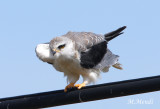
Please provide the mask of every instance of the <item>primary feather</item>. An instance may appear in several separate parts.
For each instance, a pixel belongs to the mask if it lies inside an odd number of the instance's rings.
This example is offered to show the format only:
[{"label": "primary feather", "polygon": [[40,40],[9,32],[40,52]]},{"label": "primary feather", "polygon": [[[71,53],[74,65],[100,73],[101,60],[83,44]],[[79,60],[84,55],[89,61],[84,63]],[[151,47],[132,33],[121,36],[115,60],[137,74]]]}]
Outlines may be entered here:
[{"label": "primary feather", "polygon": [[[125,26],[116,30],[104,35],[97,34],[89,32],[69,32],[66,34],[59,37],[54,38],[47,44],[41,44],[37,45],[36,49],[36,53],[39,58],[40,59],[45,62],[47,62],[51,64],[55,67],[55,69],[61,72],[64,72],[64,75],[67,76],[67,81],[70,83],[74,83],[79,79],[80,75],[83,77],[83,80],[86,84],[94,82],[100,77],[100,72],[107,72],[112,65],[116,68],[121,69],[121,67],[118,61],[119,56],[118,55],[114,55],[107,47],[107,43],[114,38],[123,33],[120,32],[122,31],[126,28]],[[55,52],[56,51],[55,55],[53,52]]]}]

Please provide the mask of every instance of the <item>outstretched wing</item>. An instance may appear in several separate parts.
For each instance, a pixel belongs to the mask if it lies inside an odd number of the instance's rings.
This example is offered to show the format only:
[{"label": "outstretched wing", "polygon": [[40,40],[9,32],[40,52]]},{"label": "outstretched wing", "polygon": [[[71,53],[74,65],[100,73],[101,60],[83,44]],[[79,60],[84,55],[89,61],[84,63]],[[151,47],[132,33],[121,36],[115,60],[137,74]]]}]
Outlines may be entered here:
[{"label": "outstretched wing", "polygon": [[38,44],[35,50],[37,57],[44,62],[46,62],[50,64],[53,64],[54,60],[54,59],[49,46],[49,43],[46,43],[42,44]]}]

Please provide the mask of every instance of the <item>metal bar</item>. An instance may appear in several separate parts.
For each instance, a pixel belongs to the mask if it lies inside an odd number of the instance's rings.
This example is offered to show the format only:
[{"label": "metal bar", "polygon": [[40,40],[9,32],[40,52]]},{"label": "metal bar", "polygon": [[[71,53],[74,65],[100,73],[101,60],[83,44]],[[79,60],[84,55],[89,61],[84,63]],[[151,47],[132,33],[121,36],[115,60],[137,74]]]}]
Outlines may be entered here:
[{"label": "metal bar", "polygon": [[82,103],[84,102],[97,100],[111,98],[117,97],[130,95],[144,93],[156,91],[160,90],[160,76],[152,76],[154,77],[149,77],[137,79],[121,81],[119,82],[115,82],[98,85],[89,86],[81,89],[82,90],[73,89],[70,91],[66,93],[62,90],[53,91],[27,95],[13,97],[5,98],[0,99],[0,109],[36,109],[41,108],[58,106],[63,105],[78,103]]}]

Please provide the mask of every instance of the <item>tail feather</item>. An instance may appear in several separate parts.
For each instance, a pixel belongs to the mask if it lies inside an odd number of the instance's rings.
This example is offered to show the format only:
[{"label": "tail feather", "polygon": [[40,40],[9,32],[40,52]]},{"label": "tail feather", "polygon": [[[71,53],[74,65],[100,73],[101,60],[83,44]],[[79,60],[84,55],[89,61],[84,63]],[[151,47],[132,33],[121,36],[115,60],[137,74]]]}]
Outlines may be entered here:
[{"label": "tail feather", "polygon": [[127,27],[125,26],[122,27],[114,31],[108,33],[104,35],[107,42],[108,41],[109,41],[118,36],[124,33],[122,31]]}]

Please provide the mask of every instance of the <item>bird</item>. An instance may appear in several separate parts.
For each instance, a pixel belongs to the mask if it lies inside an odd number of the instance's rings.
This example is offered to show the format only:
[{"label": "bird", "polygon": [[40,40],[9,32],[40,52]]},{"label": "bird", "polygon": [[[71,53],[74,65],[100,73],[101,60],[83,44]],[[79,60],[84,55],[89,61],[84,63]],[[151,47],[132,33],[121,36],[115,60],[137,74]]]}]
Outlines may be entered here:
[{"label": "bird", "polygon": [[[67,85],[64,89],[64,92],[67,92],[69,89],[74,88],[80,89],[85,86],[89,84],[94,83],[100,78],[101,72],[108,72],[110,67],[113,67],[122,70],[122,66],[119,62],[119,56],[112,53],[108,48],[108,42],[115,38],[124,33],[122,32],[126,27],[126,25],[115,30],[105,34],[104,35],[91,32],[74,32],[70,31],[63,35],[62,36],[54,37],[50,42],[38,44],[35,49],[36,54],[38,58],[42,61],[52,65],[57,71],[62,72],[65,74],[63,75],[67,77]],[[83,78],[83,81],[80,85],[75,83],[79,80],[80,76]]]}]

